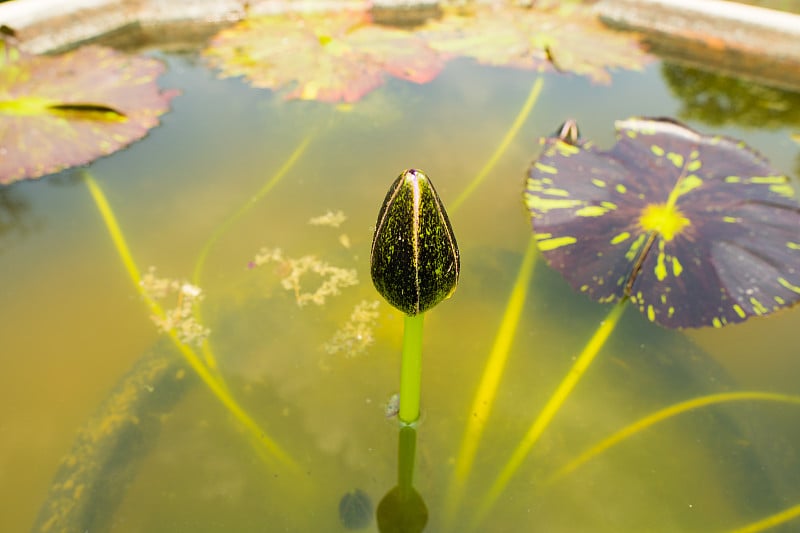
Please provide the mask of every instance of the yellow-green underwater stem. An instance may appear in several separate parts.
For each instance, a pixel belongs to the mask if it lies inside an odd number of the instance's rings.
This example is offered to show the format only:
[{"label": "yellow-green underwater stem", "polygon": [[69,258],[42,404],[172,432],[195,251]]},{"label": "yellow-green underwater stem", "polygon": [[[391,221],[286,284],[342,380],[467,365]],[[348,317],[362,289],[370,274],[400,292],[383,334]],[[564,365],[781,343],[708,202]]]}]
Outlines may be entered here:
[{"label": "yellow-green underwater stem", "polygon": [[424,313],[420,313],[414,316],[404,315],[404,331],[401,361],[400,394],[400,403],[398,417],[401,422],[408,425],[413,424],[420,418],[421,377],[422,336]]},{"label": "yellow-green underwater stem", "polygon": [[468,415],[465,429],[461,444],[455,463],[445,501],[444,521],[446,530],[452,527],[456,512],[461,502],[468,477],[484,430],[486,426],[523,310],[535,263],[537,251],[536,239],[531,236],[503,315],[491,352],[487,360]]},{"label": "yellow-green underwater stem", "polygon": [[[800,396],[757,391],[739,391],[706,395],[672,405],[650,414],[618,431],[588,449],[557,471],[548,479],[547,484],[554,483],[575,470],[593,458],[626,439],[658,423],[683,413],[699,408],[717,404],[742,401],[762,401],[796,405],[800,405]],[[800,503],[777,513],[742,527],[731,530],[727,533],[758,533],[792,520],[800,516]]]},{"label": "yellow-green underwater stem", "polygon": [[[281,179],[289,172],[304,153],[309,145],[319,132],[319,128],[310,131],[283,164],[257,192],[242,206],[215,229],[206,241],[196,259],[192,279],[194,285],[200,286],[203,271],[209,253],[221,236],[243,216],[259,201],[276,186]],[[218,364],[207,340],[203,340],[201,349],[205,363],[216,375],[220,383],[224,383],[218,368]],[[200,305],[194,307],[194,316],[199,323],[203,323]]]},{"label": "yellow-green underwater stem", "polygon": [[800,396],[757,391],[738,391],[705,395],[675,404],[649,414],[643,418],[627,426],[591,447],[557,471],[548,479],[547,484],[552,483],[574,471],[588,461],[615,445],[657,423],[686,412],[703,407],[724,403],[746,401],[765,401],[800,405]]},{"label": "yellow-green underwater stem", "polygon": [[502,156],[506,151],[527,119],[537,100],[541,92],[543,84],[543,78],[539,75],[533,84],[526,100],[519,112],[512,125],[490,158],[483,167],[473,179],[454,201],[450,205],[450,212],[455,211],[475,190],[491,171]]},{"label": "yellow-green underwater stem", "polygon": [[487,494],[482,500],[473,523],[477,525],[482,522],[505,489],[512,476],[516,473],[531,449],[539,439],[569,395],[601,349],[619,321],[627,306],[625,297],[616,304],[582,351],[569,371],[545,405],[501,471],[492,484]]},{"label": "yellow-green underwater stem", "polygon": [[[477,389],[473,406],[482,401],[480,409],[486,415],[482,422],[474,423],[470,414],[467,425],[446,498],[444,519],[445,531],[452,526],[479,443],[485,422],[488,417],[510,348],[526,297],[527,289],[535,260],[535,244],[532,240],[529,245],[505,312],[492,350],[487,361],[485,372]],[[533,109],[543,88],[543,77],[537,76],[523,105],[500,143],[485,164],[454,201],[450,205],[450,212],[454,213],[478,187],[494,168],[511,144]]]},{"label": "yellow-green underwater stem", "polygon": [[[293,469],[298,469],[297,463],[251,418],[203,363],[199,356],[188,346],[179,340],[173,329],[167,333],[188,364],[213,394],[235,419],[247,430],[248,434],[272,459],[276,459],[284,465]],[[110,206],[101,188],[88,172],[83,172],[83,177],[120,258],[131,280],[142,298],[152,313],[161,318],[165,318],[165,313],[156,301],[151,298],[141,286],[141,276]]]},{"label": "yellow-green underwater stem", "polygon": [[800,503],[796,505],[740,528],[728,531],[728,533],[758,533],[788,522],[800,516]]}]

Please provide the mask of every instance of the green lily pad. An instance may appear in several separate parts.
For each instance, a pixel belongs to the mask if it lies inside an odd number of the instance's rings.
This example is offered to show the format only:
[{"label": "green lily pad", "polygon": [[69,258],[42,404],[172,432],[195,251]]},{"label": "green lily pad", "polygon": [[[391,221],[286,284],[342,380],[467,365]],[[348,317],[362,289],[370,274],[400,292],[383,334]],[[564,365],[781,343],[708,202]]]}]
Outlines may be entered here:
[{"label": "green lily pad", "polygon": [[354,102],[383,84],[387,75],[418,83],[425,83],[436,77],[443,67],[443,59],[415,35],[401,30],[372,24],[369,14],[357,10],[334,13],[270,16],[247,19],[217,34],[204,53],[211,65],[219,69],[222,77],[244,76],[253,86],[277,90],[291,88],[285,95],[287,99],[300,99],[333,102]]},{"label": "green lily pad", "polygon": [[450,14],[421,28],[419,34],[435,49],[449,55],[471,57],[482,64],[513,67],[532,70],[568,72],[588,76],[593,82],[607,84],[611,82],[608,69],[621,68],[640,70],[651,58],[641,47],[635,34],[614,31],[601,24],[587,7],[573,5],[546,9],[529,9],[481,5],[468,15]]},{"label": "green lily pad", "polygon": [[7,184],[21,179],[36,178],[73,166],[84,164],[120,149],[141,138],[159,123],[159,116],[168,110],[170,100],[177,92],[159,90],[155,79],[165,70],[161,63],[153,59],[128,55],[105,47],[88,46],[57,56],[41,56],[25,54],[7,41],[0,39],[0,151],[0,184]]},{"label": "green lily pad", "polygon": [[617,142],[609,151],[599,150],[592,142],[576,139],[577,128],[562,128],[571,134],[543,139],[544,151],[530,169],[525,198],[531,212],[535,237],[546,260],[576,289],[604,303],[628,297],[650,320],[671,328],[710,326],[719,327],[791,306],[800,300],[800,207],[791,179],[770,167],[765,159],[740,141],[720,136],[706,136],[672,120],[637,118],[616,122]]}]

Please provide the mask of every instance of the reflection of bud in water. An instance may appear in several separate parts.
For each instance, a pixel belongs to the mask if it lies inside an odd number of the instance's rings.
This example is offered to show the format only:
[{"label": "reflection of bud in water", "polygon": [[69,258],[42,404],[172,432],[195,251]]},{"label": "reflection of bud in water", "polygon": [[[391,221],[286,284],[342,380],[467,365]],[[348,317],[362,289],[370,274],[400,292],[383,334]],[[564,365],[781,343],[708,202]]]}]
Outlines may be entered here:
[{"label": "reflection of bud in water", "polygon": [[340,520],[343,526],[348,529],[359,529],[366,528],[372,521],[373,509],[371,500],[367,494],[361,489],[356,489],[346,493],[341,499],[339,505],[339,514]]},{"label": "reflection of bud in water", "polygon": [[425,312],[453,293],[457,285],[460,267],[458,246],[444,207],[428,177],[422,171],[411,169],[403,172],[390,187],[379,213],[376,225],[371,254],[371,275],[376,289],[390,304],[407,314],[413,316]]}]

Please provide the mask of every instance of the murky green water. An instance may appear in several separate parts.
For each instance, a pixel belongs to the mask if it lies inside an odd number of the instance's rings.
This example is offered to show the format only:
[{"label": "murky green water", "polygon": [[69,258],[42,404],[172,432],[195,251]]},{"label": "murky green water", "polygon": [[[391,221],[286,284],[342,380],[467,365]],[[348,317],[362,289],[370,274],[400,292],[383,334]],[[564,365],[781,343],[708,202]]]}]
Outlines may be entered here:
[{"label": "murky green water", "polygon": [[[96,506],[95,527],[113,531],[340,531],[338,500],[349,491],[360,488],[376,504],[397,482],[397,424],[385,416],[385,405],[398,388],[402,316],[381,301],[368,348],[354,357],[327,349],[358,303],[379,300],[368,277],[369,247],[377,211],[389,184],[403,168],[422,167],[432,178],[445,204],[457,197],[490,156],[515,117],[537,74],[455,60],[435,81],[421,86],[393,80],[346,112],[318,103],[290,102],[236,80],[219,81],[194,55],[154,53],[169,65],[161,85],[183,90],[160,127],[130,149],[88,167],[110,201],[141,271],[155,265],[160,276],[189,280],[197,257],[210,236],[267,182],[301,143],[311,139],[300,159],[276,186],[224,232],[210,252],[202,277],[204,322],[230,392],[300,466],[296,471],[257,453],[239,425],[183,364],[149,319],[149,313],[122,266],[85,184],[73,172],[0,190],[3,205],[0,241],[0,361],[0,500],[15,503],[0,513],[2,531],[26,531],[34,522],[62,458],[69,453],[77,433],[137,361],[148,354],[172,361],[165,398],[136,424],[160,430],[105,459],[115,497],[75,492]],[[655,425],[612,448],[561,479],[548,484],[550,475],[594,443],[654,410],[704,394],[746,389],[799,395],[797,345],[800,309],[721,330],[663,331],[631,309],[598,359],[481,525],[472,516],[504,462],[608,309],[574,294],[560,277],[540,262],[536,269],[498,397],[452,530],[509,531],[727,531],[800,503],[797,407],[773,402],[739,402],[699,409]],[[610,146],[614,120],[636,115],[687,117],[691,126],[743,138],[785,172],[797,174],[800,148],[789,136],[800,131],[796,94],[758,89],[655,63],[643,73],[617,73],[612,87],[598,87],[581,78],[548,73],[534,112],[485,183],[450,216],[461,247],[463,272],[457,293],[426,317],[423,376],[423,419],[419,427],[415,484],[430,512],[428,531],[445,531],[444,504],[469,407],[531,233],[521,198],[525,170],[536,153],[538,136],[550,134],[566,117],[577,118],[584,136]],[[281,248],[290,259],[310,255],[337,267],[355,269],[359,282],[319,305],[297,306],[295,293],[281,287],[282,265],[247,266],[262,247]],[[769,100],[762,118],[735,113],[737,102],[754,92]],[[337,228],[309,225],[308,220],[329,211],[342,210],[348,218]],[[702,114],[711,98],[728,103],[715,115]],[[301,286],[311,290],[320,280],[307,273]]]}]

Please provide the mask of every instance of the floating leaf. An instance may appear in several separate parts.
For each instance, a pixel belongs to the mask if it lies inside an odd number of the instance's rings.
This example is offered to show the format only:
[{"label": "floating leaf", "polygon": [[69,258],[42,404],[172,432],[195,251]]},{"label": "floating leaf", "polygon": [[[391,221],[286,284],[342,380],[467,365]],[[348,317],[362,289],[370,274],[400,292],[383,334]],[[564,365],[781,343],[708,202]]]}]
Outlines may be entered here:
[{"label": "floating leaf", "polygon": [[443,60],[419,38],[405,31],[372,24],[370,16],[366,12],[346,11],[338,13],[268,16],[248,19],[219,33],[204,52],[210,63],[219,69],[223,77],[244,76],[256,87],[275,89],[294,87],[285,97],[310,100],[354,102],[384,83],[386,74],[418,83],[425,83],[433,79],[442,69]]},{"label": "floating leaf", "polygon": [[579,6],[566,6],[562,8],[542,10],[489,6],[482,6],[469,16],[451,15],[430,23],[419,32],[429,43],[432,48],[451,55],[472,57],[482,64],[548,71],[554,70],[584,75],[598,83],[610,83],[609,68],[639,69],[649,61],[649,56],[642,51],[635,35],[611,30],[600,23],[589,9]]},{"label": "floating leaf", "polygon": [[111,153],[141,138],[159,122],[159,116],[167,111],[170,99],[177,93],[159,91],[155,81],[163,70],[163,65],[154,59],[131,56],[100,46],[86,46],[59,56],[37,56],[25,54],[0,38],[0,140],[2,156],[0,160],[0,185],[27,178],[36,178],[68,167],[87,163],[97,158]]},{"label": "floating leaf", "polygon": [[555,137],[543,139],[544,151],[530,169],[525,195],[539,247],[548,263],[563,274],[572,286],[602,303],[628,297],[650,320],[671,328],[717,326],[744,321],[749,316],[764,315],[800,301],[800,209],[790,179],[770,167],[765,159],[741,142],[721,136],[704,136],[677,122],[663,119],[631,119],[616,123],[618,142],[608,151],[599,150],[591,142]]}]

